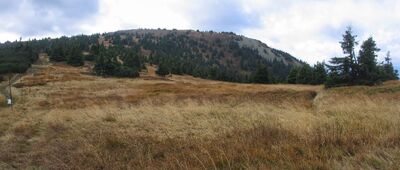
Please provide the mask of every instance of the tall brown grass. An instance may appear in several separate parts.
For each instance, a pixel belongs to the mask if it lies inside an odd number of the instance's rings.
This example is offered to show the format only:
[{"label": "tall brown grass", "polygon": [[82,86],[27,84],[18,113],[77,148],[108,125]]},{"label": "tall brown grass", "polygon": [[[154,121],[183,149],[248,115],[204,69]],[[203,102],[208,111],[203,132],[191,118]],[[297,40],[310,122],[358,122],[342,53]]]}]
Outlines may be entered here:
[{"label": "tall brown grass", "polygon": [[[184,76],[173,76],[167,80],[155,79],[129,79],[97,78],[79,73],[74,79],[48,82],[44,85],[24,86],[16,90],[20,99],[13,110],[6,108],[0,108],[0,169],[18,168],[63,169],[395,169],[400,167],[400,83],[393,81],[374,87],[348,87],[324,90],[319,86],[269,85],[240,84],[211,81]],[[63,66],[52,66],[52,72],[44,71],[47,76],[61,75],[79,71],[79,68],[71,68]]]},{"label": "tall brown grass", "polygon": [[5,107],[7,103],[6,102],[6,98],[2,95],[0,93],[0,107]]}]

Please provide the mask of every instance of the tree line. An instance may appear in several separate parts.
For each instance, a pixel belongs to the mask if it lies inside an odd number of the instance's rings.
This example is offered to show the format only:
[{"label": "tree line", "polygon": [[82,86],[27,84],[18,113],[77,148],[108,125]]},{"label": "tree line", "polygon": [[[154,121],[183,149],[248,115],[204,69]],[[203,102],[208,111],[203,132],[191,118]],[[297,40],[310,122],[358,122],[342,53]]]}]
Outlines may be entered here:
[{"label": "tree line", "polygon": [[311,84],[313,85],[322,84],[326,81],[327,77],[327,71],[325,67],[325,63],[323,62],[321,63],[319,62],[312,67],[311,66],[307,64],[302,67],[296,67],[291,70],[287,78],[287,82],[290,84]]},{"label": "tree line", "polygon": [[31,64],[37,60],[39,51],[40,51],[40,47],[39,46],[44,42],[40,41],[33,40],[31,41],[25,42],[19,41],[0,43],[0,74],[15,73],[24,73],[31,65]]}]

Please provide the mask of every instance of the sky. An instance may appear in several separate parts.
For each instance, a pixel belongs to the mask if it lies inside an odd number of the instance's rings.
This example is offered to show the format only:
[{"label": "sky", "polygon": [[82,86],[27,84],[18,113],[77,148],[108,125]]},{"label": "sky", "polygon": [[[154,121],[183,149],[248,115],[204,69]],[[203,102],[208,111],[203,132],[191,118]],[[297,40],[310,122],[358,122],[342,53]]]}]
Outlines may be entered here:
[{"label": "sky", "polygon": [[298,58],[311,64],[321,61],[329,61],[329,57],[342,56],[339,42],[343,33],[348,26],[352,26],[360,44],[369,37],[374,37],[380,50],[378,61],[382,61],[389,50],[396,69],[400,69],[400,0],[260,0],[0,0],[0,42],[13,41],[22,37],[22,39],[52,37],[109,32],[118,30],[144,28],[189,29],[207,31],[231,31],[237,34],[260,40],[270,46],[287,52]]}]

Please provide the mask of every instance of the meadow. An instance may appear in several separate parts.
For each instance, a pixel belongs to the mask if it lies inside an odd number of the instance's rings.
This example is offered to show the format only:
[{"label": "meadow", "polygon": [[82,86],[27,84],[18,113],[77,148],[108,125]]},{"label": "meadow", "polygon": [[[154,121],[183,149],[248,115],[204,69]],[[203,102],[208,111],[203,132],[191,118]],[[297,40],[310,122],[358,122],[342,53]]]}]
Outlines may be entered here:
[{"label": "meadow", "polygon": [[170,169],[397,169],[400,165],[400,81],[390,81],[378,86],[360,86],[325,89],[321,86],[279,84],[275,85],[241,84],[207,80],[186,76],[157,77],[151,68],[137,79],[105,78],[92,76],[88,67],[72,67],[61,64],[35,65],[32,71],[15,83],[13,89],[16,101],[12,109],[0,105],[0,169]]}]

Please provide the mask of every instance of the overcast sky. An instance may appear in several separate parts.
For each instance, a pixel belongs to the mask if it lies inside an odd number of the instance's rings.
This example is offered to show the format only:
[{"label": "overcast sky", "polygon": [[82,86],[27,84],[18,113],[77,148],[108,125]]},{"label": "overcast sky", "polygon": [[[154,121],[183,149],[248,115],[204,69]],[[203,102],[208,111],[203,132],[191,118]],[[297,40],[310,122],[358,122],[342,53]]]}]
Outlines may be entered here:
[{"label": "overcast sky", "polygon": [[370,36],[374,37],[381,51],[379,60],[383,58],[387,51],[391,51],[392,57],[396,68],[400,70],[400,0],[394,0],[262,0],[0,0],[0,42],[17,40],[20,36],[24,39],[40,37],[98,33],[127,29],[143,28],[192,29],[223,31],[232,31],[236,33],[260,40],[270,46],[290,53],[296,57],[311,64],[341,55],[341,49],[338,43],[341,39],[341,35],[347,26],[352,25],[360,43]]}]

